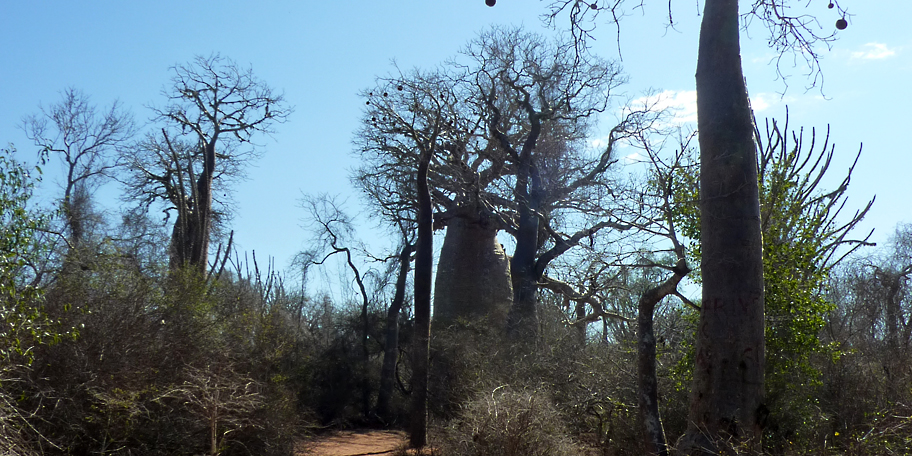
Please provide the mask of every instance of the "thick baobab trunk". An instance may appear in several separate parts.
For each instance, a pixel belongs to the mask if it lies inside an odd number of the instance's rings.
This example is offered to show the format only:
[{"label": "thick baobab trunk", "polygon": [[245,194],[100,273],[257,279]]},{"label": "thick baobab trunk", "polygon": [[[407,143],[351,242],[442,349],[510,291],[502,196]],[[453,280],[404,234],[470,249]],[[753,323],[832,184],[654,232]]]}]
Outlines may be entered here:
[{"label": "thick baobab trunk", "polygon": [[761,425],[766,416],[764,404],[764,299],[762,253],[756,150],[752,118],[740,60],[738,9],[738,0],[706,0],[702,22],[696,78],[699,138],[701,150],[701,224],[703,299],[696,344],[696,357],[689,418],[690,426],[682,443],[685,453],[702,454],[708,449],[715,455],[717,439],[732,439],[736,442],[758,442],[761,435]]},{"label": "thick baobab trunk", "polygon": [[413,353],[413,369],[411,385],[411,400],[410,445],[414,448],[423,448],[427,442],[427,407],[431,294],[433,251],[433,211],[427,180],[431,150],[422,150],[418,165],[417,186],[418,213],[417,218],[417,238],[414,283],[415,335]]},{"label": "thick baobab trunk", "polygon": [[191,226],[190,236],[192,244],[192,248],[190,252],[189,265],[197,269],[200,273],[205,274],[207,269],[209,241],[211,226],[212,184],[215,171],[215,145],[218,135],[218,130],[213,135],[211,142],[206,145],[205,154],[204,169],[197,181],[197,223]]},{"label": "thick baobab trunk", "polygon": [[205,158],[203,171],[198,177],[193,188],[194,193],[189,199],[183,195],[175,196],[178,209],[178,215],[172,232],[171,245],[171,252],[169,264],[171,271],[188,266],[202,275],[206,274],[211,221],[211,210],[212,200],[211,191],[215,167],[214,138],[212,143],[205,148]]},{"label": "thick baobab trunk", "polygon": [[497,229],[479,218],[458,216],[448,222],[438,264],[434,295],[434,314],[435,324],[449,325],[460,320],[474,321],[484,317],[491,324],[504,327],[513,297],[509,260],[496,237]]},{"label": "thick baobab trunk", "polygon": [[399,343],[399,328],[398,324],[399,316],[405,297],[405,289],[411,261],[410,257],[415,245],[406,244],[401,251],[399,258],[399,272],[397,278],[394,298],[387,311],[386,328],[386,334],[383,360],[380,375],[380,382],[377,405],[377,415],[383,420],[389,422],[391,418],[391,409],[390,404],[395,381],[396,367],[398,359]]}]

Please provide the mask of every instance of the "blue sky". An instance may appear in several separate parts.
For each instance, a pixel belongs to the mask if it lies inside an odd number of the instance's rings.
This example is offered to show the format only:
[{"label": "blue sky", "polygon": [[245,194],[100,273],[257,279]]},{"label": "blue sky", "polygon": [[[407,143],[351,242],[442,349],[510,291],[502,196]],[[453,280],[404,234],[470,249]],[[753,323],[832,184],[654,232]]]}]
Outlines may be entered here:
[{"label": "blue sky", "polygon": [[[364,104],[355,94],[371,85],[375,76],[390,73],[393,58],[401,68],[431,68],[457,52],[465,43],[491,24],[512,24],[547,33],[538,19],[548,3],[531,0],[501,0],[491,9],[481,0],[428,0],[270,1],[194,1],[82,1],[1,2],[0,16],[0,144],[13,143],[24,157],[32,157],[36,149],[17,126],[23,117],[59,100],[60,91],[70,86],[83,90],[101,107],[119,99],[143,125],[152,117],[147,105],[163,104],[170,66],[216,52],[252,67],[258,77],[283,92],[296,111],[271,138],[259,137],[265,153],[237,188],[236,239],[240,250],[256,250],[258,257],[274,256],[280,269],[310,238],[301,225],[305,212],[297,203],[302,193],[349,194],[350,209],[358,213],[358,203],[346,176],[353,163],[351,140]],[[829,123],[836,152],[830,188],[840,179],[863,142],[864,151],[851,184],[848,209],[859,208],[876,193],[877,201],[862,229],[876,228],[875,241],[884,242],[897,222],[911,221],[912,155],[907,138],[912,98],[912,33],[907,32],[912,2],[901,0],[870,2],[845,0],[840,3],[854,15],[831,51],[822,51],[823,89],[806,91],[802,67],[784,69],[792,74],[787,92],[769,62],[774,55],[766,46],[765,30],[755,28],[742,38],[743,65],[757,117],[783,117],[788,104],[791,125],[824,130]],[[676,30],[665,29],[668,2],[647,0],[644,9],[631,10],[622,23],[620,48],[630,84],[623,89],[633,99],[649,89],[664,91],[686,120],[692,107],[699,21],[697,2],[675,1]],[[604,57],[619,57],[613,27],[601,24],[594,50]],[[811,0],[809,10],[818,16],[823,29],[831,30],[838,16],[826,7],[827,0]],[[46,195],[58,191],[59,176],[50,171],[45,181]],[[120,203],[109,197],[103,201],[113,214]],[[118,192],[112,185],[105,194]],[[609,115],[604,128],[611,128]]]}]

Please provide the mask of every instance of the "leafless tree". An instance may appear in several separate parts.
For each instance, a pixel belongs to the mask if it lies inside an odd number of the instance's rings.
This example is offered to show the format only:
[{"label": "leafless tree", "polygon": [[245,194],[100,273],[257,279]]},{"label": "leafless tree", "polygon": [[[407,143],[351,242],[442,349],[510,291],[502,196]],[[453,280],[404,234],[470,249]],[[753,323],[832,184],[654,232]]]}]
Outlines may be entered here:
[{"label": "leafless tree", "polygon": [[[691,271],[686,245],[676,221],[680,209],[681,199],[692,193],[692,189],[686,188],[693,183],[681,176],[687,176],[687,168],[693,166],[687,159],[690,142],[695,135],[683,135],[671,160],[664,160],[646,137],[641,142],[649,163],[649,173],[646,185],[636,192],[634,197],[626,200],[622,217],[644,236],[644,245],[653,245],[657,240],[665,245],[648,257],[643,255],[637,263],[629,266],[665,271],[666,277],[648,288],[640,295],[637,305],[637,370],[638,385],[637,398],[646,438],[646,443],[650,454],[668,455],[668,448],[659,410],[658,380],[656,370],[656,338],[654,328],[654,316],[657,305],[668,296],[673,296],[693,307],[700,309],[677,290],[680,283]],[[650,259],[655,257],[667,259],[657,261]]]},{"label": "leafless tree", "polygon": [[336,255],[342,255],[345,260],[346,267],[351,271],[361,299],[361,356],[363,375],[361,387],[362,397],[362,412],[366,418],[370,413],[370,385],[367,379],[366,371],[370,361],[369,338],[370,322],[368,317],[371,301],[365,285],[365,272],[355,262],[352,247],[345,245],[352,242],[354,230],[352,220],[342,209],[337,201],[328,195],[321,195],[316,197],[303,197],[302,202],[303,207],[308,211],[311,227],[317,239],[315,249],[301,254],[309,259],[313,265],[324,265],[328,259]]},{"label": "leafless tree", "polygon": [[899,224],[888,245],[876,252],[851,258],[832,278],[832,299],[838,307],[830,314],[827,328],[829,339],[847,348],[858,350],[866,359],[878,361],[886,380],[886,388],[892,397],[899,397],[897,393],[912,375],[912,367],[908,361],[912,348],[912,224]]},{"label": "leafless tree", "polygon": [[[482,138],[483,128],[480,113],[472,111],[465,100],[470,97],[458,71],[441,70],[428,72],[414,71],[394,77],[378,78],[375,88],[362,92],[366,102],[364,121],[355,139],[362,161],[353,178],[386,224],[398,219],[414,224],[417,216],[416,174],[420,150],[437,149],[429,166],[430,187],[435,208],[435,228],[448,227],[438,270],[435,297],[435,318],[443,326],[460,317],[472,317],[487,313],[493,305],[510,305],[509,275],[504,274],[505,256],[495,254],[496,234],[500,227],[490,203],[485,199],[487,188],[497,176],[497,164],[488,169]],[[476,264],[469,268],[460,267],[458,252],[478,252],[492,264]],[[459,280],[456,270],[468,272],[474,280]],[[464,238],[465,243],[453,242]]]},{"label": "leafless tree", "polygon": [[396,275],[394,295],[387,309],[385,328],[384,351],[380,377],[376,411],[378,418],[388,421],[391,417],[391,401],[395,384],[396,369],[399,359],[399,315],[406,302],[406,287],[416,245],[416,233],[417,211],[414,180],[407,177],[414,172],[409,168],[410,162],[401,163],[393,162],[379,164],[379,168],[373,168],[379,162],[368,161],[352,172],[352,182],[360,188],[368,203],[367,208],[374,217],[380,219],[380,225],[392,231],[394,236],[400,240],[401,246],[398,254],[389,256],[386,260],[394,260]]},{"label": "leafless tree", "polygon": [[171,243],[171,269],[188,266],[205,275],[209,255],[208,250],[213,224],[213,183],[220,177],[240,178],[240,171],[260,153],[251,141],[256,133],[271,133],[274,124],[284,122],[293,110],[285,104],[283,97],[254,76],[251,69],[241,67],[230,59],[215,54],[208,57],[197,56],[190,64],[173,66],[172,87],[164,92],[169,101],[164,107],[152,107],[157,119],[167,123],[160,136],[151,136],[137,147],[136,156],[127,163],[131,171],[130,191],[143,196],[145,201],[165,199],[176,214]]},{"label": "leafless tree", "polygon": [[[624,81],[618,66],[587,55],[585,61],[573,58],[571,41],[551,41],[519,29],[492,29],[471,42],[463,52],[438,71],[380,79],[376,88],[366,93],[365,127],[358,135],[357,145],[368,163],[362,176],[383,176],[379,181],[404,180],[415,168],[419,149],[435,138],[437,150],[430,163],[429,175],[437,228],[447,228],[438,271],[435,307],[438,317],[449,319],[447,300],[465,298],[466,303],[452,308],[469,309],[482,308],[481,314],[490,313],[498,304],[478,305],[501,293],[501,285],[476,285],[496,281],[491,277],[512,277],[513,326],[535,334],[537,325],[535,306],[539,284],[546,281],[544,272],[552,261],[588,237],[609,226],[622,228],[600,218],[612,193],[608,167],[615,163],[615,146],[638,131],[651,128],[659,113],[647,110],[631,110],[609,134],[606,147],[594,153],[587,149],[585,140],[595,123],[595,115],[609,108],[611,91]],[[497,259],[504,256],[494,235],[503,229],[517,239],[517,247],[508,273]],[[466,271],[455,279],[466,287],[455,287],[442,274],[451,271]],[[477,260],[486,251],[491,261]],[[472,261],[457,258],[461,252]],[[409,188],[401,183],[391,189]],[[437,130],[440,137],[427,136]]]},{"label": "leafless tree", "polygon": [[[505,195],[511,214],[505,227],[517,240],[511,264],[514,299],[508,322],[510,334],[534,336],[538,326],[536,310],[538,282],[556,249],[542,256],[538,255],[546,241],[544,234],[548,226],[556,207],[568,194],[559,194],[573,187],[574,174],[567,172],[576,151],[572,143],[579,140],[591,124],[593,115],[607,109],[609,92],[624,81],[617,66],[594,58],[586,61],[575,60],[569,51],[573,42],[563,41],[550,43],[537,36],[516,30],[495,30],[474,40],[466,52],[478,68],[473,75],[473,84],[486,114],[485,123],[500,159],[510,170],[509,177],[500,181],[508,190]],[[591,172],[592,176],[600,176],[611,163],[610,150],[606,150]],[[557,234],[555,244],[567,241]]]},{"label": "leafless tree", "polygon": [[[171,227],[170,240],[171,246],[168,257],[171,269],[176,270],[189,255],[186,243],[175,243],[175,239],[182,239],[188,227],[188,217],[181,218],[181,214],[195,215],[198,209],[196,181],[204,164],[202,150],[194,143],[174,132],[163,128],[159,132],[147,134],[145,138],[134,145],[131,152],[123,158],[125,172],[120,178],[125,188],[124,201],[137,205],[128,212],[130,218],[142,218],[153,208],[161,208],[165,221],[175,217],[175,225]],[[232,185],[241,178],[243,169],[253,157],[227,153],[220,162],[220,171],[214,174],[212,181],[212,203],[209,210],[210,233],[221,234],[232,214],[231,207]]]},{"label": "leafless tree", "polygon": [[[841,356],[838,361],[826,364],[823,379],[825,387],[819,401],[833,418],[843,423],[856,423],[859,428],[864,427],[867,434],[879,440],[889,435],[904,436],[909,435],[908,420],[893,419],[906,416],[911,393],[908,386],[912,380],[912,269],[912,227],[907,223],[900,223],[886,245],[857,252],[840,264],[830,275],[827,290],[827,299],[835,306],[827,315],[827,324],[821,336],[824,342],[837,347]],[[878,416],[876,420],[869,419],[871,415]]]},{"label": "leafless tree", "polygon": [[81,244],[86,234],[90,207],[90,197],[101,182],[101,178],[110,174],[117,164],[117,154],[131,139],[136,130],[132,117],[116,100],[108,109],[100,110],[90,102],[88,95],[74,88],[68,88],[63,91],[61,100],[47,108],[41,108],[41,113],[24,117],[22,127],[26,134],[42,151],[58,157],[64,166],[65,177],[61,206],[70,245],[75,247]]},{"label": "leafless tree", "polygon": [[208,433],[208,456],[217,456],[227,449],[232,434],[249,427],[258,425],[253,415],[263,404],[262,386],[244,374],[234,371],[230,365],[224,366],[208,365],[204,368],[188,367],[186,374],[187,379],[182,383],[173,386],[157,397],[156,401],[176,400],[191,413],[203,420]]}]

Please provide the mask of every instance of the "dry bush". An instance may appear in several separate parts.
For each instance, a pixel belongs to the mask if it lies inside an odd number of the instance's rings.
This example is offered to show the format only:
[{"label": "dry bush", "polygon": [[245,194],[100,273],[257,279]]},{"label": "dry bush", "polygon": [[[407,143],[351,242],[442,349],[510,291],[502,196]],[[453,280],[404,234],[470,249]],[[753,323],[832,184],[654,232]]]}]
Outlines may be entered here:
[{"label": "dry bush", "polygon": [[912,454],[912,406],[904,404],[897,404],[889,409],[877,411],[870,416],[867,425],[858,425],[855,430],[842,434],[842,438],[834,435],[833,446],[842,450],[846,455],[857,456],[874,454],[883,455],[905,455]]},{"label": "dry bush", "polygon": [[830,454],[861,455],[873,454],[884,455],[912,454],[912,386],[912,378],[904,378],[905,389],[893,389],[881,364],[873,353],[850,352],[845,354],[837,360],[822,361],[823,385],[820,401],[822,410],[828,419],[821,421],[815,428],[813,445],[819,448],[827,448]]},{"label": "dry bush", "polygon": [[500,387],[491,392],[480,396],[465,405],[462,414],[444,432],[441,447],[442,454],[458,456],[573,456],[582,454],[579,445],[568,436],[563,420],[546,393],[532,390],[514,390],[508,387]]},{"label": "dry bush", "polygon": [[18,384],[17,374],[10,373],[11,369],[7,368],[0,372],[0,454],[12,456],[36,456],[42,453],[36,449],[35,440],[43,438],[31,426],[28,421],[29,414],[18,407],[16,400],[10,395],[10,384]]},{"label": "dry bush", "polygon": [[[553,314],[543,314],[542,340],[534,348],[513,346],[500,330],[479,322],[456,325],[444,329],[438,328],[433,332],[430,383],[430,411],[433,418],[446,422],[458,419],[464,414],[466,405],[502,385],[509,385],[513,388],[539,392],[552,399],[554,409],[560,415],[563,429],[590,447],[603,449],[605,454],[642,454],[635,393],[635,367],[632,349],[621,344],[606,344],[593,339],[583,344],[575,328],[567,328]],[[686,406],[686,401],[675,400],[674,405]],[[543,312],[554,312],[546,307]]]},{"label": "dry bush", "polygon": [[[299,377],[297,381],[300,406],[311,412],[319,425],[345,428],[376,425],[375,418],[370,413],[376,402],[383,345],[375,335],[383,334],[382,319],[380,313],[372,312],[368,314],[370,340],[368,345],[369,360],[365,363],[361,336],[363,329],[359,310],[334,310],[331,315],[323,315],[325,322],[316,328],[312,345],[308,348],[309,354],[298,366]],[[394,395],[396,400],[392,405],[395,410],[405,410],[404,401],[401,395]],[[400,348],[408,348],[408,339],[400,335]],[[367,392],[368,410],[365,414],[365,392]],[[404,381],[407,376],[400,376]],[[406,370],[400,366],[400,371]]]},{"label": "dry bush", "polygon": [[297,427],[296,368],[308,354],[283,301],[257,292],[242,279],[224,278],[214,285],[197,282],[193,277],[174,274],[163,276],[149,275],[115,257],[98,257],[90,269],[73,271],[59,277],[47,293],[47,310],[66,326],[78,328],[78,336],[36,349],[36,361],[21,386],[22,406],[37,411],[30,420],[51,445],[44,454],[246,454],[269,455],[289,454]]},{"label": "dry bush", "polygon": [[485,390],[489,391],[500,384],[509,383],[508,375],[511,370],[511,361],[508,355],[507,342],[500,331],[482,323],[462,323],[444,328],[432,328],[428,391],[429,412],[432,417],[443,420],[449,420],[456,417],[465,403]]}]

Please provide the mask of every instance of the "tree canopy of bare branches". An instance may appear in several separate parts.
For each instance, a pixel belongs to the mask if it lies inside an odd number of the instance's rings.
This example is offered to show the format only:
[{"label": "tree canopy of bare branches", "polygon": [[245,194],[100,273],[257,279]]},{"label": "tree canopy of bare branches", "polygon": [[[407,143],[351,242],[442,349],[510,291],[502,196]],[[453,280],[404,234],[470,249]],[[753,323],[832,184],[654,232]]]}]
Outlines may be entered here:
[{"label": "tree canopy of bare branches", "polygon": [[171,269],[189,266],[205,274],[208,261],[208,249],[214,220],[213,201],[213,183],[220,179],[239,178],[245,166],[258,155],[259,151],[251,141],[256,133],[270,134],[275,124],[284,122],[293,110],[286,104],[282,95],[254,76],[252,69],[242,67],[230,59],[217,54],[207,57],[198,56],[191,63],[173,66],[172,88],[163,91],[169,102],[163,107],[152,107],[155,118],[165,124],[160,135],[153,133],[136,146],[133,156],[127,163],[129,170],[128,191],[147,204],[161,199],[176,213],[171,246]]},{"label": "tree canopy of bare branches", "polygon": [[60,203],[71,245],[78,246],[85,236],[90,196],[100,183],[100,178],[111,173],[117,164],[117,154],[132,138],[135,128],[132,116],[116,101],[108,108],[101,110],[91,103],[88,95],[75,88],[67,88],[62,93],[62,99],[46,109],[42,108],[40,113],[23,118],[22,127],[28,137],[46,153],[58,156],[64,166],[63,196]]},{"label": "tree canopy of bare branches", "polygon": [[[615,162],[615,144],[653,127],[660,114],[649,110],[630,110],[608,134],[605,147],[593,152],[585,141],[595,125],[597,115],[614,106],[612,92],[625,81],[618,64],[589,55],[574,56],[572,40],[552,40],[518,29],[493,28],[472,41],[461,53],[434,72],[415,71],[379,79],[376,87],[362,94],[367,98],[363,126],[356,136],[356,144],[366,164],[356,172],[357,180],[372,196],[387,198],[386,208],[394,201],[414,207],[409,179],[416,168],[418,153],[423,148],[434,148],[429,174],[437,228],[448,227],[443,249],[458,239],[480,239],[494,248],[496,232],[504,230],[518,241],[511,265],[514,327],[535,328],[534,309],[538,285],[551,261],[587,237],[614,224],[597,218],[605,216],[612,185],[608,170]],[[444,264],[451,260],[442,255],[438,272],[452,269]],[[457,236],[460,230],[475,229],[474,235]],[[442,276],[438,273],[438,289],[444,289]],[[470,289],[449,295],[471,295]],[[462,244],[452,251],[472,250]]]}]

